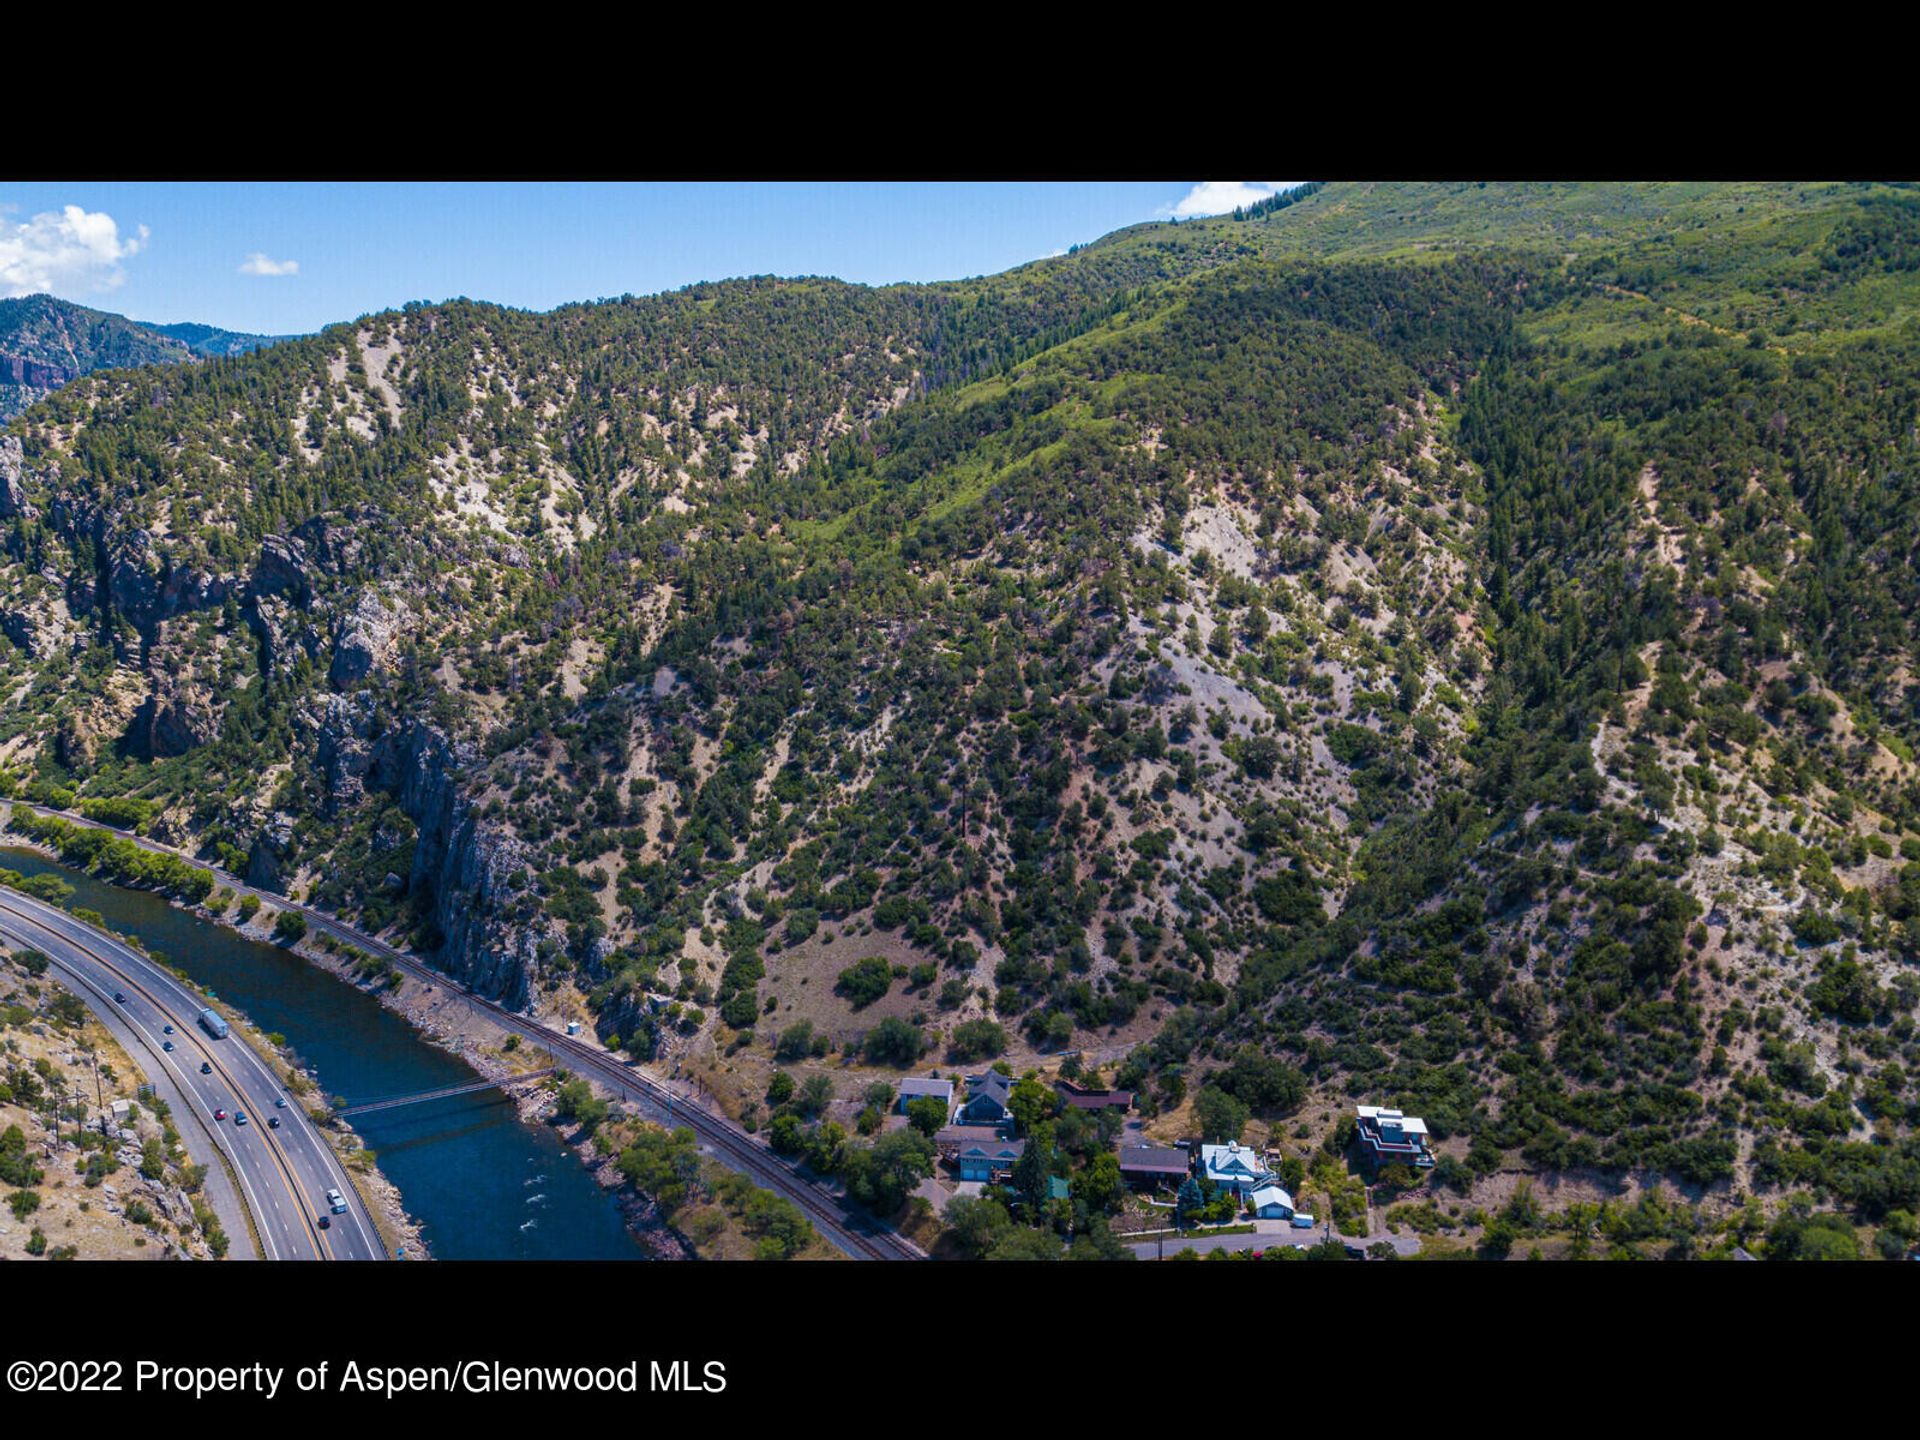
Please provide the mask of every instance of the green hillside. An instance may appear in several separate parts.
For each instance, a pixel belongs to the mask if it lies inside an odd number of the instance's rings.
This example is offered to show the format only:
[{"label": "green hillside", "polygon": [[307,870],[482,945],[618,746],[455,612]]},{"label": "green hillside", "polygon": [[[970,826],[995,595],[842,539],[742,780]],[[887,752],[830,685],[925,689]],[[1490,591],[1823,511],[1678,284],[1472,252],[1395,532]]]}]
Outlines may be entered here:
[{"label": "green hillside", "polygon": [[[1821,1245],[1896,1255],[1918,1235],[1920,924],[1920,556],[1920,192],[1893,185],[1326,184],[1255,215],[1133,228],[997,277],[887,289],[765,277],[533,314],[465,301],[377,315],[250,354],[77,377],[0,437],[0,765],[13,792],[80,809],[131,797],[148,831],[431,952],[450,973],[541,1014],[588,1012],[610,1045],[687,1064],[738,1116],[881,1200],[870,1086],[995,1061],[1133,1088],[1153,1136],[1252,1139],[1287,1157],[1292,1188],[1362,1234],[1349,1145],[1355,1103],[1400,1105],[1432,1127],[1438,1167],[1374,1177],[1373,1210],[1442,1251],[1704,1255],[1801,1245],[1807,1210],[1834,1214]],[[1122,1207],[1102,1178],[1110,1124],[1070,1110],[1053,1131],[1079,1253],[1105,1251]],[[967,1254],[1058,1253],[1062,1239],[977,1208],[948,1242]]]}]

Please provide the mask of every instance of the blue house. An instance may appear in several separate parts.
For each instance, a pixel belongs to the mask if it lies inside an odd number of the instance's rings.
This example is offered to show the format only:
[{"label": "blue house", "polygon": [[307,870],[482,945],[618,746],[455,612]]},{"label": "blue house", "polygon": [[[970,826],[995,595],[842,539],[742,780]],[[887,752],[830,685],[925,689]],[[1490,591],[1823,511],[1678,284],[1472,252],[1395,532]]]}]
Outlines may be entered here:
[{"label": "blue house", "polygon": [[939,1132],[934,1139],[944,1159],[955,1168],[961,1180],[991,1182],[1008,1178],[1025,1148],[1026,1140],[1001,1138],[989,1127],[955,1126]]},{"label": "blue house", "polygon": [[900,1082],[896,1108],[901,1113],[906,1113],[908,1105],[914,1100],[931,1098],[940,1101],[950,1116],[953,1108],[954,1086],[951,1080],[916,1077],[909,1077]]},{"label": "blue house", "polygon": [[968,1079],[968,1098],[956,1117],[956,1123],[969,1126],[990,1126],[1004,1128],[1012,1124],[1009,1103],[1013,1080],[1001,1072],[991,1070]]},{"label": "blue house", "polygon": [[1220,1188],[1230,1190],[1244,1198],[1264,1187],[1277,1183],[1277,1177],[1253,1149],[1231,1141],[1227,1144],[1206,1144],[1201,1147],[1201,1174]]}]

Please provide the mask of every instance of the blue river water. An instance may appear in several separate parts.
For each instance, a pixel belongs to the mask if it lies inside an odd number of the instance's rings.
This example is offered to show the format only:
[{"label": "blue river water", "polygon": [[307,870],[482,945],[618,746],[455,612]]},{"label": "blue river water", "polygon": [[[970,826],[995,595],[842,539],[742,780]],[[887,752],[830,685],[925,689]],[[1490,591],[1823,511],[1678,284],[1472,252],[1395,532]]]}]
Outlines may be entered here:
[{"label": "blue river water", "polygon": [[[553,1131],[523,1122],[503,1091],[492,1089],[355,1116],[352,1123],[418,1222],[431,1255],[441,1259],[601,1260],[646,1258],[613,1201]],[[430,1043],[377,1000],[278,947],[256,942],[176,908],[155,895],[114,886],[28,850],[0,845],[0,865],[24,874],[53,873],[77,890],[69,905],[86,907],[243,1011],[264,1031],[282,1033],[326,1093],[351,1103],[452,1086],[479,1078],[466,1062]]]}]

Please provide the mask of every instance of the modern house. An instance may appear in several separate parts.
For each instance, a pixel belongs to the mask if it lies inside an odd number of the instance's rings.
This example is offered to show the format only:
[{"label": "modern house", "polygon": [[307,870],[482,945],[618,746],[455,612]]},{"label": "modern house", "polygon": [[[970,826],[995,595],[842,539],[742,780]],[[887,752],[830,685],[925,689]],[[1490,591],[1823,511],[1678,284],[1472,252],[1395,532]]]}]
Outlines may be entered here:
[{"label": "modern house", "polygon": [[1145,1188],[1151,1188],[1164,1184],[1176,1186],[1184,1180],[1191,1168],[1191,1158],[1186,1150],[1147,1142],[1121,1145],[1118,1155],[1120,1172],[1125,1183]]},{"label": "modern house", "polygon": [[968,1098],[955,1117],[958,1125],[1006,1127],[1011,1124],[1012,1118],[1008,1107],[1014,1080],[999,1071],[991,1070],[968,1079]]},{"label": "modern house", "polygon": [[1231,1142],[1225,1144],[1202,1144],[1200,1174],[1220,1188],[1229,1189],[1244,1197],[1263,1187],[1277,1182],[1277,1177],[1264,1163],[1252,1148]]},{"label": "modern house", "polygon": [[1296,1211],[1292,1196],[1280,1186],[1269,1184],[1255,1190],[1248,1198],[1248,1207],[1257,1218],[1268,1219],[1291,1219]]},{"label": "modern house", "polygon": [[950,1116],[953,1108],[954,1086],[951,1080],[916,1077],[910,1077],[900,1081],[896,1109],[904,1114],[912,1101],[919,1099],[935,1099],[941,1102]]},{"label": "modern house", "polygon": [[1114,1109],[1123,1113],[1131,1109],[1135,1093],[1127,1090],[1101,1089],[1088,1089],[1063,1079],[1056,1079],[1054,1089],[1069,1108],[1092,1111]]},{"label": "modern house", "polygon": [[1427,1126],[1422,1118],[1407,1116],[1397,1109],[1360,1105],[1356,1109],[1358,1124],[1358,1139],[1364,1151],[1378,1163],[1402,1162],[1420,1168],[1431,1168],[1435,1163],[1430,1147]]}]

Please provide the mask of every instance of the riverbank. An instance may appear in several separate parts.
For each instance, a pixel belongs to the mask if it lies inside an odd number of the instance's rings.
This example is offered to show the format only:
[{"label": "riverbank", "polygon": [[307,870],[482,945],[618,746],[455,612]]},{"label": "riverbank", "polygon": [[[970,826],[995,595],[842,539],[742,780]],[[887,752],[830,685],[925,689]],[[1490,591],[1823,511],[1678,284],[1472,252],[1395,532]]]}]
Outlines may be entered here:
[{"label": "riverbank", "polygon": [[[170,971],[198,997],[228,1020],[230,1036],[248,1047],[297,1102],[313,1095],[319,1103],[306,1106],[316,1131],[339,1158],[341,1170],[358,1192],[382,1242],[381,1251],[396,1258],[429,1259],[418,1224],[407,1212],[398,1189],[378,1168],[376,1156],[353,1126],[334,1114],[319,1092],[318,1081],[280,1035],[267,1032],[249,1014],[152,949],[143,936],[117,928],[96,912],[68,903],[73,897],[72,887],[64,884],[65,898],[41,892],[41,900],[54,903],[122,945]],[[24,838],[9,830],[16,849],[47,856],[45,846],[20,843]],[[250,1212],[244,1217],[256,1251],[258,1247],[257,1217]],[[22,894],[35,894],[39,887],[22,886]]]},{"label": "riverbank", "polygon": [[[521,1042],[518,1036],[448,985],[424,982],[397,970],[377,969],[367,974],[365,965],[329,937],[309,935],[290,948],[296,955],[375,999],[406,1022],[427,1041],[456,1056],[483,1076],[510,1092],[521,1120],[553,1129],[601,1188],[614,1192],[628,1230],[653,1259],[700,1259],[699,1247],[665,1221],[652,1199],[636,1191],[619,1171],[615,1157],[604,1155],[578,1126],[570,1130],[559,1122],[555,1101],[556,1083],[550,1076],[528,1084],[526,1075],[556,1065],[551,1054]],[[253,939],[262,938],[228,921],[230,927]]]},{"label": "riverbank", "polygon": [[[267,1034],[244,1013],[224,1000],[209,995],[209,1003],[228,1020],[231,1034],[242,1039],[280,1076],[290,1094],[306,1103],[308,1116],[338,1156],[345,1174],[358,1192],[383,1242],[384,1253],[397,1259],[424,1260],[433,1259],[417,1221],[407,1213],[400,1191],[378,1167],[377,1155],[348,1121],[334,1114],[312,1068],[302,1065],[296,1053],[278,1036]],[[120,936],[124,942],[140,947],[138,937]],[[192,983],[176,966],[175,973]]]},{"label": "riverbank", "polygon": [[[525,1042],[449,984],[423,980],[313,928],[295,939],[274,932],[285,898],[249,886],[214,866],[203,865],[219,886],[203,903],[189,903],[158,891],[100,879],[120,890],[151,895],[179,913],[214,924],[248,942],[272,946],[366,995],[407,1024],[416,1036],[508,1090],[522,1121],[545,1128],[577,1158],[597,1188],[611,1192],[625,1230],[647,1258],[696,1258],[709,1251],[667,1223],[651,1198],[638,1192],[621,1174],[615,1158],[600,1151],[589,1136],[555,1123],[553,1083],[530,1089],[521,1082],[526,1073],[553,1065],[550,1054]],[[397,1187],[376,1168],[360,1172],[349,1167],[349,1173],[365,1179],[370,1210],[377,1207],[403,1251],[429,1253],[418,1224],[406,1215]],[[4,842],[63,866],[70,863],[48,844],[12,825],[15,802],[6,802],[0,814]],[[84,826],[82,818],[58,814],[56,818]],[[37,807],[22,805],[31,814],[50,815]],[[267,1038],[253,1026],[252,1035],[263,1045]],[[241,913],[249,896],[256,907]],[[293,1057],[281,1056],[282,1066],[294,1063]]]}]

